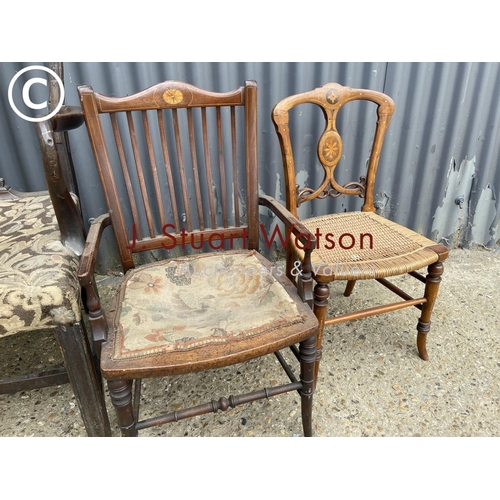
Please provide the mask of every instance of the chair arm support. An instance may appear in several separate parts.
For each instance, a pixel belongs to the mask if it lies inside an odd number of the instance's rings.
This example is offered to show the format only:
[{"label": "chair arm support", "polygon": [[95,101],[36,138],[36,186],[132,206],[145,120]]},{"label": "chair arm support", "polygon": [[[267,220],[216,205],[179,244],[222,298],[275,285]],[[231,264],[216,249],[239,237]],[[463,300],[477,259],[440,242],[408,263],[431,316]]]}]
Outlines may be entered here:
[{"label": "chair arm support", "polygon": [[277,200],[267,195],[259,195],[259,205],[265,206],[278,216],[278,217],[285,225],[289,229],[291,228],[292,232],[305,247],[304,251],[310,254],[316,245],[316,240],[314,235],[294,216],[284,206],[277,202]]},{"label": "chair arm support", "polygon": [[[314,299],[313,294],[313,284],[312,273],[311,254],[316,246],[316,240],[314,235],[287,209],[273,198],[262,194],[259,198],[259,205],[265,206],[274,212],[285,225],[291,231],[303,245],[304,257],[299,265],[301,269],[299,275],[294,279],[293,275],[289,275],[287,269],[287,275],[290,279],[296,285],[298,293],[302,300],[312,308]],[[287,248],[287,253],[291,250]]]},{"label": "chair arm support", "polygon": [[87,238],[77,274],[82,288],[84,288],[86,297],[86,304],[90,321],[95,352],[100,360],[101,346],[108,338],[108,327],[106,319],[102,310],[98,290],[94,278],[94,273],[98,252],[100,242],[104,229],[111,224],[111,219],[109,214],[103,214],[94,220],[90,228]]},{"label": "chair arm support", "polygon": [[104,229],[111,224],[111,219],[109,214],[103,214],[94,220],[91,224],[77,273],[81,286],[85,287],[92,282],[98,253],[98,249]]}]

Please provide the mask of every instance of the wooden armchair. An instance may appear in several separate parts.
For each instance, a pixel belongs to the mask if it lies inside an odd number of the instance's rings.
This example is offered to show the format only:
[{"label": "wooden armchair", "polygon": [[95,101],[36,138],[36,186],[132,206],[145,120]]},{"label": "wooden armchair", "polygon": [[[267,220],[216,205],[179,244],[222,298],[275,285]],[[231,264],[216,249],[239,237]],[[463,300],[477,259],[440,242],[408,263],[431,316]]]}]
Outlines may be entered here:
[{"label": "wooden armchair", "polygon": [[[257,87],[254,81],[230,93],[208,92],[185,83],[168,81],[128,97],[114,98],[100,95],[87,85],[78,89],[89,135],[109,210],[92,223],[78,273],[81,284],[86,290],[94,338],[102,344],[101,365],[123,436],[136,436],[141,429],[211,412],[223,411],[241,404],[296,390],[301,396],[303,429],[306,436],[312,435],[311,419],[317,321],[309,306],[300,299],[293,285],[259,254],[259,203],[270,207],[305,242],[308,232],[291,214],[271,198],[258,196],[257,131]],[[242,362],[274,352],[290,379],[290,383],[263,389],[139,420],[140,380],[207,370]],[[100,238],[104,228],[112,223],[125,275],[106,319],[95,287],[94,270]],[[279,350],[289,346],[300,362],[300,378],[296,377]],[[154,252],[156,262],[139,265],[140,254]],[[136,393],[132,398],[133,379]]]},{"label": "wooden armchair", "polygon": [[[298,218],[298,205],[314,199],[335,198],[341,195],[359,196],[365,200],[360,212],[349,212],[330,214],[306,219],[301,221],[317,239],[317,243],[311,243],[312,281],[308,272],[301,275],[293,270],[301,267],[295,263],[302,263],[308,269],[310,264],[304,260],[304,250],[291,239],[287,248],[287,275],[296,282],[302,297],[311,304],[320,324],[317,341],[318,355],[315,371],[317,376],[321,355],[323,330],[326,326],[413,306],[422,311],[417,326],[417,345],[420,358],[427,360],[426,340],[430,327],[430,320],[443,270],[443,262],[448,255],[448,249],[419,234],[376,214],[374,204],[374,192],[375,178],[384,137],[395,107],[391,98],[380,92],[344,87],[334,82],[311,91],[285,98],[274,107],[272,117],[280,143],[285,175],[287,209]],[[366,175],[361,177],[359,182],[349,182],[341,186],[335,180],[334,173],[342,154],[342,140],[336,127],[337,116],[341,107],[355,100],[373,101],[377,106],[377,122]],[[324,175],[321,185],[316,188],[298,186],[296,179],[296,170],[291,140],[289,110],[303,104],[315,104],[322,109],[326,124],[317,144],[317,153]],[[375,279],[404,300],[326,319],[330,283],[337,280],[347,280],[344,296],[350,296],[357,280]],[[422,298],[413,298],[385,278],[406,273],[426,284],[424,294]],[[417,270],[428,265],[428,276],[421,275]]]},{"label": "wooden armchair", "polygon": [[105,436],[111,433],[105,406],[101,381],[84,328],[81,310],[80,288],[77,276],[79,257],[83,250],[85,237],[76,197],[67,189],[61,165],[62,146],[56,142],[55,134],[80,126],[83,122],[81,111],[76,113],[74,109],[66,106],[51,120],[37,123],[36,127],[41,147],[44,171],[49,192],[24,193],[10,189],[0,178],[0,337],[26,332],[36,332],[42,329],[54,328],[66,367],[48,372],[0,379],[0,393],[10,393],[66,383],[70,380],[87,432],[89,436]]}]

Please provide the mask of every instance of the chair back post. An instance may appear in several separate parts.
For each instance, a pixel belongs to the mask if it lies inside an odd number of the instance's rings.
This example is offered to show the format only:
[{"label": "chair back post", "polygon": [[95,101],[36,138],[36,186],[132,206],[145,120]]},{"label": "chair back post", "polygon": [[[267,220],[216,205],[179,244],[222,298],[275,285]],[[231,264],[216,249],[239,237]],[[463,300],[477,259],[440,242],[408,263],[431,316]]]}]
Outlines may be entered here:
[{"label": "chair back post", "polygon": [[[359,196],[366,198],[361,211],[374,212],[373,195],[376,174],[381,150],[386,131],[395,108],[394,103],[390,97],[378,91],[351,88],[342,86],[336,83],[329,83],[317,89],[285,98],[275,106],[272,112],[272,118],[279,139],[285,173],[285,181],[287,193],[287,208],[293,215],[297,216],[297,207],[302,203],[316,198],[337,197],[342,194]],[[341,187],[335,180],[334,171],[342,155],[342,140],[336,126],[337,113],[343,105],[356,100],[368,100],[377,104],[378,119],[366,177],[361,177],[360,182],[350,182]],[[316,190],[309,187],[299,190],[300,186],[296,185],[296,175],[289,126],[289,110],[299,105],[307,103],[316,104],[322,109],[326,123],[324,130],[318,142],[317,149],[318,158],[325,171],[325,175],[321,184]]]},{"label": "chair back post", "polygon": [[129,243],[125,222],[122,212],[120,202],[111,169],[110,162],[103,131],[99,118],[99,113],[95,95],[91,86],[80,86],[78,90],[80,97],[86,125],[90,141],[104,193],[109,212],[111,216],[113,229],[123,270],[126,271],[134,267],[134,263],[132,257],[132,252],[128,249]]},{"label": "chair back post", "polygon": [[378,107],[377,111],[378,119],[368,166],[367,171],[365,190],[365,201],[361,209],[362,212],[375,212],[374,201],[374,192],[375,180],[382,147],[386,132],[390,122],[393,113],[395,109],[395,105],[391,98],[381,93],[374,91],[370,91],[364,90],[367,95],[366,99],[377,103]]},{"label": "chair back post", "polygon": [[57,118],[36,123],[36,129],[41,149],[44,172],[49,193],[60,230],[62,243],[77,255],[81,257],[85,242],[85,233],[80,213],[73,198],[68,189],[61,167],[60,157],[55,136],[53,124],[61,123],[72,124],[69,128],[74,128],[83,122],[83,118],[80,113],[75,113],[72,107],[63,107],[60,112],[73,111],[72,120],[61,119]]},{"label": "chair back post", "polygon": [[[62,173],[69,191],[79,197],[78,186],[76,180],[75,172],[68,135],[66,131],[60,132],[53,132],[57,146]],[[55,109],[59,101],[61,93],[61,87],[53,76],[49,74],[49,104],[48,108],[50,113]],[[64,83],[64,67],[62,62],[50,62],[48,64],[50,69],[54,71]]]},{"label": "chair back post", "polygon": [[249,80],[245,82],[245,122],[246,142],[245,140],[246,154],[247,198],[247,217],[249,230],[248,233],[248,248],[258,250],[259,246],[259,234],[258,175],[258,155],[257,132],[257,82]]}]

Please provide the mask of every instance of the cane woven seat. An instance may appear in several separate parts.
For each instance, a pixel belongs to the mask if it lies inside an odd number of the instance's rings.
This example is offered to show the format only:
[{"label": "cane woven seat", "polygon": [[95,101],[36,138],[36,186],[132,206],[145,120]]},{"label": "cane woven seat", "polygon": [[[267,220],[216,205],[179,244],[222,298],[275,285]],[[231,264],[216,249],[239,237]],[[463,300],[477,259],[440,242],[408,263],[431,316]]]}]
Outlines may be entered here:
[{"label": "cane woven seat", "polygon": [[[437,261],[439,257],[432,248],[437,243],[411,230],[371,212],[352,212],[348,213],[333,214],[306,219],[301,221],[310,232],[316,235],[316,248],[312,253],[313,274],[317,277],[321,276],[323,281],[373,279],[399,275],[423,268]],[[294,244],[297,259],[303,260],[304,252]]]}]

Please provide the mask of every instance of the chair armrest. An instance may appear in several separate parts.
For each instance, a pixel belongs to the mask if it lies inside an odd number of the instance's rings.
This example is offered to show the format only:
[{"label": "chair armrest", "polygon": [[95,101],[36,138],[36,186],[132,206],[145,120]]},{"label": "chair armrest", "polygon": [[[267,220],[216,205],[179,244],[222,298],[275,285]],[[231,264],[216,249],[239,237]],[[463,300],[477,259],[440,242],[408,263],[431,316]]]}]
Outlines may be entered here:
[{"label": "chair armrest", "polygon": [[292,233],[296,235],[298,239],[305,247],[305,251],[309,250],[310,254],[316,245],[315,236],[294,216],[284,206],[277,202],[277,200],[267,195],[259,195],[259,205],[265,206],[271,210],[272,210],[285,225],[288,229],[292,228]]},{"label": "chair armrest", "polygon": [[84,115],[82,109],[78,106],[62,106],[58,113],[50,120],[54,132],[61,132],[70,130],[75,129],[82,125],[84,121]]},{"label": "chair armrest", "polygon": [[97,258],[99,245],[104,229],[111,224],[111,219],[109,214],[103,214],[93,221],[90,227],[87,238],[81,258],[77,274],[82,287],[85,287],[92,282]]}]

